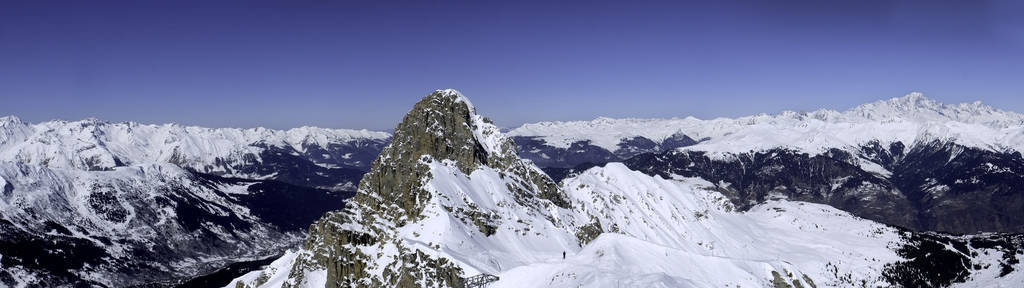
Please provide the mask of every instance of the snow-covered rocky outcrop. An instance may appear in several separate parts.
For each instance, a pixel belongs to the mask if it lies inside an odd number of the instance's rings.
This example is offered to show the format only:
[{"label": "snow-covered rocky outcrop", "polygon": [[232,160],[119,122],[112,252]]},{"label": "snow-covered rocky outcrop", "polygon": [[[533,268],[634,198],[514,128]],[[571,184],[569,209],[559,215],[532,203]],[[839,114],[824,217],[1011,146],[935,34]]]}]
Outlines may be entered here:
[{"label": "snow-covered rocky outcrop", "polygon": [[[838,287],[887,285],[916,287],[922,285],[1010,285],[1024,279],[1016,260],[1024,238],[998,235],[953,237],[935,234],[918,234],[866,220],[825,205],[775,199],[740,212],[715,184],[698,178],[650,176],[617,163],[592,168],[562,181],[559,187],[530,162],[516,157],[513,143],[478,114],[466,98],[454,90],[438,90],[417,103],[397,128],[393,138],[361,182],[356,196],[342,211],[329,213],[312,226],[304,248],[287,254],[263,270],[251,272],[233,281],[226,287],[460,287],[467,277],[484,273],[500,277],[491,287]],[[924,272],[932,266],[952,267],[952,271]]]},{"label": "snow-covered rocky outcrop", "polygon": [[[430,286],[442,287],[459,285],[462,277],[479,273],[497,273],[503,269],[558,255],[563,251],[579,249],[577,238],[571,227],[582,224],[567,209],[567,201],[552,181],[533,165],[518,158],[513,142],[480,115],[465,97],[453,90],[439,90],[419,101],[396,128],[393,140],[383,151],[361,182],[357,193],[342,211],[327,214],[312,226],[305,246],[292,261],[277,269],[254,273],[242,278],[248,286],[273,285],[314,287],[379,286],[397,287]],[[284,279],[280,282],[263,282],[268,279]]]}]

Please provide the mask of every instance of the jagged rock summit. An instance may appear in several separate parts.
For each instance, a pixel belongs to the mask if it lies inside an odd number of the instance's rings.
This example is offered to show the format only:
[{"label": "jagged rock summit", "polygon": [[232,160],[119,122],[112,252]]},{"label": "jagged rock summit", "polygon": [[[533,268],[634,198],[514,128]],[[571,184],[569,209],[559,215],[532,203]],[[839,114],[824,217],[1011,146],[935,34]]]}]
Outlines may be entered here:
[{"label": "jagged rock summit", "polygon": [[[244,285],[260,286],[276,279],[282,286],[325,287],[366,286],[370,287],[459,286],[462,278],[485,272],[495,273],[503,267],[521,265],[539,257],[553,256],[568,250],[580,250],[579,239],[572,231],[582,220],[558,215],[568,215],[568,201],[553,181],[530,162],[518,159],[514,143],[487,119],[477,114],[473,105],[459,91],[436,90],[415,104],[395,130],[393,140],[382,151],[360,183],[357,194],[342,211],[329,213],[313,225],[304,248],[278,269],[268,269]],[[523,253],[522,247],[506,245],[511,240],[530,249],[530,253]]]},{"label": "jagged rock summit", "polygon": [[[361,180],[356,201],[374,207],[383,207],[392,221],[411,220],[421,213],[425,202],[430,200],[431,195],[418,190],[422,176],[426,175],[427,166],[420,162],[433,160],[450,161],[467,175],[482,165],[524,176],[527,182],[519,183],[528,186],[533,185],[542,197],[550,200],[564,208],[566,201],[557,195],[557,186],[545,174],[520,160],[516,153],[514,141],[500,134],[500,130],[487,119],[477,114],[475,108],[468,99],[456,90],[448,89],[435,91],[418,102],[396,128],[394,138],[372,165],[371,171]],[[384,205],[381,200],[403,201],[397,207]],[[402,208],[399,214],[394,208]]]}]

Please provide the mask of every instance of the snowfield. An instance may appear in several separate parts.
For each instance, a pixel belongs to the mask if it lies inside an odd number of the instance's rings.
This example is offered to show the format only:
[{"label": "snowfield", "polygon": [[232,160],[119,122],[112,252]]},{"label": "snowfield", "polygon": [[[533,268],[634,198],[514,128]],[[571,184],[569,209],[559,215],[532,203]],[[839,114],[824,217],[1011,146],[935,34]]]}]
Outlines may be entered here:
[{"label": "snowfield", "polygon": [[[829,206],[781,200],[769,202],[744,213],[735,213],[724,195],[707,189],[714,186],[700,179],[671,180],[648,176],[617,163],[610,163],[605,167],[596,167],[563,182],[563,187],[585,215],[597,218],[607,232],[570,257],[515,268],[501,274],[502,279],[496,287],[635,287],[764,287],[774,280],[773,271],[788,283],[797,280],[806,284],[805,276],[817,285],[836,286],[864,280],[871,286],[887,284],[880,281],[882,264],[900,259],[886,246],[899,239],[896,231],[880,224],[857,218]],[[841,275],[847,276],[849,280],[840,280]]]}]

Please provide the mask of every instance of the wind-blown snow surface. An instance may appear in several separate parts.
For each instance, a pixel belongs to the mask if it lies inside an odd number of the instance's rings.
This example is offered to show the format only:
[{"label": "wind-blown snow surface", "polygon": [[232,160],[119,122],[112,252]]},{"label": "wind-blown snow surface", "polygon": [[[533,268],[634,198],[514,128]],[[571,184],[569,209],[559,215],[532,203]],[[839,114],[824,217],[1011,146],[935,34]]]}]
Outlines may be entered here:
[{"label": "wind-blown snow surface", "polygon": [[895,142],[907,144],[935,140],[950,141],[961,145],[1002,152],[1009,150],[1024,151],[1024,115],[992,108],[979,102],[947,105],[929,99],[918,93],[912,93],[903,97],[866,104],[846,111],[822,110],[807,113],[787,111],[776,115],[764,114],[733,119],[723,118],[704,120],[691,117],[664,119],[622,119],[600,118],[591,121],[545,122],[524,125],[508,132],[509,136],[536,137],[557,148],[566,148],[578,141],[584,141],[612,152],[619,149],[624,140],[637,136],[660,142],[675,135],[685,135],[695,139],[707,139],[701,143],[682,149],[723,153],[740,153],[782,147],[813,154],[824,152],[831,148],[858,147],[875,139],[886,145]]},{"label": "wind-blown snow surface", "polygon": [[[425,218],[400,228],[398,233],[403,240],[430,255],[451,259],[470,276],[479,273],[495,274],[502,279],[490,287],[765,287],[776,281],[814,283],[819,287],[845,287],[866,283],[869,287],[889,285],[881,278],[885,264],[903,260],[891,249],[903,243],[898,230],[856,217],[826,205],[778,200],[759,205],[747,212],[735,212],[726,197],[710,189],[714,185],[699,179],[664,179],[633,171],[618,163],[593,168],[563,182],[563,189],[572,202],[573,210],[550,206],[540,211],[525,207],[517,207],[499,174],[485,166],[467,176],[450,164],[434,161],[427,187],[436,195],[424,213]],[[496,233],[488,237],[443,210],[444,206],[475,207],[501,221]],[[258,287],[279,287],[288,274],[291,258],[286,256],[263,271],[252,272],[227,285],[232,288],[238,281],[252,285],[259,276],[271,280]],[[577,243],[573,229],[595,218],[606,233],[581,248]],[[1022,279],[1019,271],[998,280],[979,278],[985,285],[1010,285]],[[999,259],[975,259],[997,271]],[[396,251],[392,248],[379,247],[383,260]],[[322,287],[324,283],[307,281],[307,287]],[[563,250],[569,255],[565,260],[561,258]],[[997,272],[974,274],[994,276]],[[961,285],[969,287],[977,283],[968,282]]]},{"label": "wind-blown snow surface", "polygon": [[[306,127],[287,130],[218,128],[207,128],[172,124],[150,125],[131,122],[113,123],[90,119],[78,121],[52,121],[35,124],[26,123],[15,117],[0,117],[0,160],[43,165],[52,168],[69,168],[85,170],[104,170],[119,166],[159,163],[172,163],[202,172],[243,177],[252,175],[239,175],[234,171],[240,164],[261,162],[260,155],[268,146],[287,147],[298,153],[306,153],[310,147],[324,149],[333,144],[344,144],[361,140],[385,141],[390,135],[384,132]],[[368,166],[369,163],[346,163],[355,166]]]}]

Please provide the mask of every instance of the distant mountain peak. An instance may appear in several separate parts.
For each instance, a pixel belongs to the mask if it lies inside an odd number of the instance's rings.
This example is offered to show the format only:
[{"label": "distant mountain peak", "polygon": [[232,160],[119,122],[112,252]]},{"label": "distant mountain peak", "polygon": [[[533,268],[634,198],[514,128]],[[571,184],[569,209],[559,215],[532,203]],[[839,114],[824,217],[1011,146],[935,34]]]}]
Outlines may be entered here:
[{"label": "distant mountain peak", "polygon": [[0,123],[22,123],[21,119],[16,116],[12,115],[10,115],[6,116],[0,117]]},{"label": "distant mountain peak", "polygon": [[905,96],[863,104],[847,111],[847,116],[854,118],[863,118],[867,120],[883,121],[899,119],[910,120],[918,122],[944,122],[951,121],[975,124],[981,124],[996,127],[1004,127],[1021,124],[1024,116],[1018,113],[1000,110],[976,101],[970,103],[950,104],[945,104],[926,97],[922,92],[911,92]]},{"label": "distant mountain peak", "polygon": [[927,97],[922,92],[912,92],[903,96],[890,99],[887,102],[895,106],[912,110],[917,109],[935,109],[943,106],[943,104]]},{"label": "distant mountain peak", "polygon": [[934,101],[931,99],[926,97],[923,92],[913,91],[901,97],[896,97],[891,99],[900,99],[912,101]]},{"label": "distant mountain peak", "polygon": [[923,93],[917,92],[912,92],[903,96],[862,104],[847,111],[848,114],[853,114],[871,119],[883,117],[895,117],[907,112],[932,111],[940,109],[943,105],[936,101],[926,97]]}]

